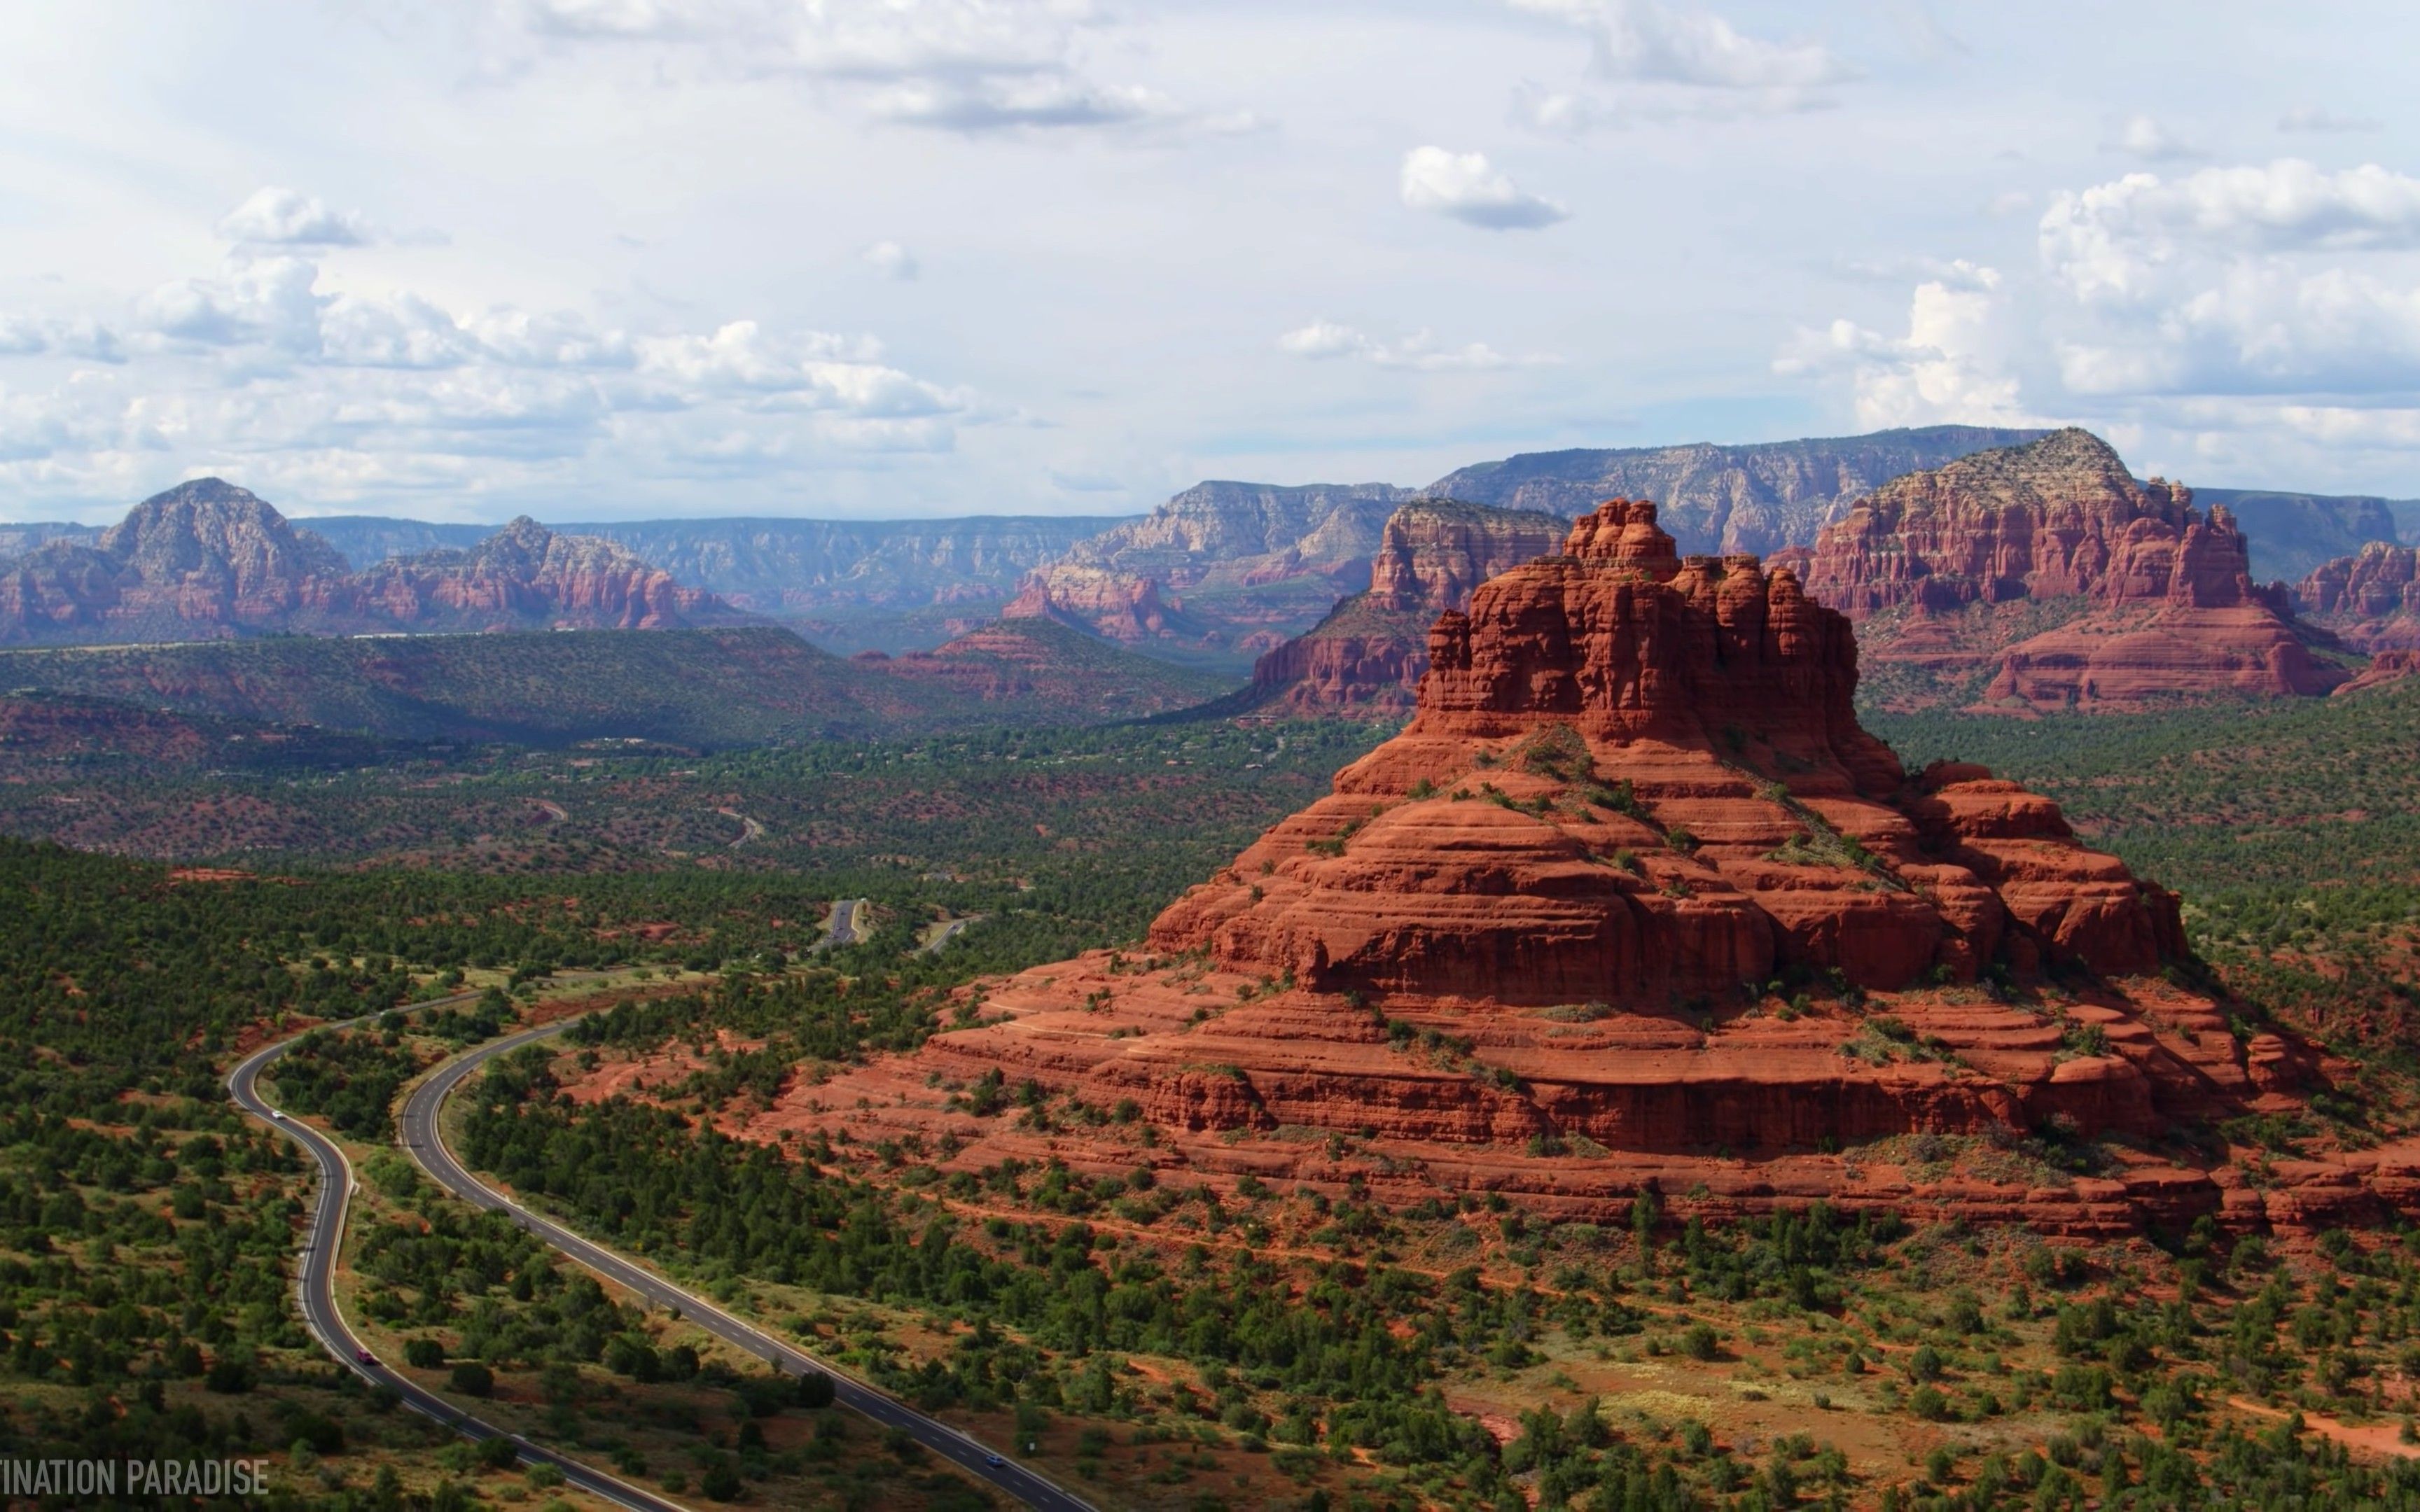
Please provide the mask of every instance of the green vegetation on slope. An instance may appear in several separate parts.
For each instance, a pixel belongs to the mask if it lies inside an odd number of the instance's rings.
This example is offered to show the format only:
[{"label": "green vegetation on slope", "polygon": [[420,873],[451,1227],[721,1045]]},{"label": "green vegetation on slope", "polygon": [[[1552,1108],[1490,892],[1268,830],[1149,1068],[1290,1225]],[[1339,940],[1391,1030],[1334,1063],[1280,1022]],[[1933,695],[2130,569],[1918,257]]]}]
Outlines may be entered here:
[{"label": "green vegetation on slope", "polygon": [[0,653],[0,687],[115,699],[141,707],[282,725],[314,725],[401,739],[504,741],[545,746],[600,739],[639,739],[704,748],[970,723],[980,713],[953,695],[855,667],[783,630],[770,628],[344,638],[281,637],[162,646],[22,650]]},{"label": "green vegetation on slope", "polygon": [[1937,758],[1978,762],[2058,800],[2078,832],[2182,895],[2195,948],[2219,967],[2231,988],[2335,1042],[2411,1055],[2420,1052],[2420,991],[2414,991],[2414,945],[2420,943],[2420,678],[2349,697],[2212,705],[2140,716],[2053,716],[2032,720],[1960,715],[1867,715],[1867,726],[1890,742],[1913,769]]}]

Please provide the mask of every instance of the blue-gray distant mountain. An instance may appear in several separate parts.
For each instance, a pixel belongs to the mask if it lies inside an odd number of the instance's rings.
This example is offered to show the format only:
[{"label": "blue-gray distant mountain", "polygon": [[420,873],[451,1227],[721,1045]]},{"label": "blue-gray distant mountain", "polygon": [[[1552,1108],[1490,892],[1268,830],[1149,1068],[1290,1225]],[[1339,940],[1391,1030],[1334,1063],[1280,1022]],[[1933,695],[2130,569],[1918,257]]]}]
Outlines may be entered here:
[{"label": "blue-gray distant mountain", "polygon": [[[1125,517],[977,517],[885,521],[736,517],[556,523],[558,532],[613,540],[681,581],[753,612],[788,619],[858,609],[904,609],[935,605],[966,605],[979,612],[1011,597],[1023,576],[1122,522]],[[360,568],[387,558],[474,545],[493,527],[434,524],[372,517],[329,517],[305,522]]]},{"label": "blue-gray distant mountain", "polygon": [[1659,521],[1684,553],[1773,552],[1785,547],[1812,545],[1818,529],[1847,502],[1904,473],[1931,469],[1978,451],[2022,444],[2046,433],[2039,430],[1943,424],[1844,437],[1735,445],[1699,444],[1523,454],[1462,469],[1432,484],[1425,493],[1482,503],[1576,517],[1612,497],[1652,500],[1659,504]]},{"label": "blue-gray distant mountain", "polygon": [[320,534],[296,527],[264,500],[221,479],[195,479],[145,501],[91,544],[63,535],[0,563],[0,643],[50,644],[198,640],[287,633],[344,635],[581,628],[654,629],[743,623],[748,616],[709,594],[686,585],[613,542],[553,532],[521,517],[485,536],[467,550],[443,549],[376,562],[358,573]]},{"label": "blue-gray distant mountain", "polygon": [[2365,545],[2375,542],[2394,543],[2399,538],[2397,512],[2420,510],[2420,501],[2397,501],[2376,496],[2333,496],[2304,493],[2195,486],[2194,499],[2202,505],[2222,505],[2234,514],[2249,543],[2252,573],[2257,580],[2299,580],[2331,560],[2357,555]]},{"label": "blue-gray distant mountain", "polygon": [[1014,610],[1082,624],[1145,651],[1238,661],[1305,633],[1343,595],[1366,584],[1384,524],[1399,506],[1419,498],[1451,500],[1570,517],[1613,496],[1655,499],[1684,552],[1766,551],[1812,541],[1819,526],[1847,501],[1897,476],[1984,449],[2020,443],[2041,432],[1969,426],[1941,426],[1853,437],[1728,446],[1709,444],[1528,454],[1467,467],[1417,490],[1381,484],[1280,486],[1235,482],[1207,482],[1179,494],[1153,513],[1083,543],[1030,579]]}]

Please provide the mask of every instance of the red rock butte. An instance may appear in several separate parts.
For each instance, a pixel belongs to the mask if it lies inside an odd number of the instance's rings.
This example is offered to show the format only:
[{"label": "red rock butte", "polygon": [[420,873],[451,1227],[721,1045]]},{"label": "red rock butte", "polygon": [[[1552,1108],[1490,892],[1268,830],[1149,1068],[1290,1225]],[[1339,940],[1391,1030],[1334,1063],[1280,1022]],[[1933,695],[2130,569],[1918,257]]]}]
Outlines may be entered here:
[{"label": "red rock butte", "polygon": [[1798,552],[1811,594],[1859,622],[1869,665],[1891,672],[1885,702],[1917,704],[1971,697],[1978,709],[2123,708],[2180,698],[2304,696],[2326,693],[2351,674],[2325,654],[2333,638],[2296,624],[2284,585],[2256,586],[2250,576],[2247,540],[2227,510],[2196,508],[2189,488],[2156,478],[2137,484],[2114,450],[2092,434],[2071,427],[2017,447],[1982,452],[1889,481],[1822,531],[1812,550]]},{"label": "red rock butte", "polygon": [[[2084,1234],[2219,1215],[2233,1225],[2338,1223],[2412,1205],[2420,1153],[2394,1149],[2279,1165],[2256,1187],[2211,1130],[2235,1113],[2296,1109],[2319,1058],[2280,1035],[2235,1036],[2220,1003],[2160,973],[2185,953],[2176,898],[2078,842],[2054,803],[1973,766],[1937,765],[1913,778],[1853,715],[1857,651],[1849,622],[1749,556],[1678,558],[1651,504],[1616,500],[1575,524],[1562,551],[1497,576],[1436,623],[1413,722],[1157,918],[1144,956],[1097,952],[987,984],[967,1027],[783,1098],[734,1129],[766,1140],[816,1126],[866,1142],[912,1133],[954,1149],[954,1167],[1054,1159],[1102,1176],[1150,1164],[1218,1185],[1251,1175],[1339,1189],[1357,1180],[1393,1198],[1491,1190],[1559,1217],[1618,1220],[1642,1188],[1714,1216],[1805,1202],[1947,1211]],[[957,1091],[992,1072],[1103,1110],[1129,1101],[1159,1137],[1139,1143],[1127,1124],[976,1118]]]}]

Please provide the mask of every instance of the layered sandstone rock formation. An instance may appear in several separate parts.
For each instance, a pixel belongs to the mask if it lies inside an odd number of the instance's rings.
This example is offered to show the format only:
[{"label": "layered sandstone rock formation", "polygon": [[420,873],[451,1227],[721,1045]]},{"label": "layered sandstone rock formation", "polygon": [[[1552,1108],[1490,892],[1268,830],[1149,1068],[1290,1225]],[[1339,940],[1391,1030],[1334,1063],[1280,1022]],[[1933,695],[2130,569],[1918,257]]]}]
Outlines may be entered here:
[{"label": "layered sandstone rock formation", "polygon": [[0,567],[0,642],[57,643],[204,640],[277,631],[343,634],[561,628],[653,628],[739,623],[744,616],[607,541],[553,533],[523,517],[468,551],[442,551],[382,562],[357,575],[331,546],[251,493],[217,479],[201,479],[147,500],[91,546],[58,539]]},{"label": "layered sandstone rock formation", "polygon": [[1274,647],[1310,625],[1366,578],[1385,520],[1413,491],[1387,485],[1280,486],[1213,480],[1179,493],[1150,514],[1077,544],[1060,560],[1029,576],[1008,614],[1051,617],[1121,640],[1248,656]]},{"label": "layered sandstone rock formation", "polygon": [[2354,678],[2334,690],[2333,697],[2352,695],[2397,683],[2420,671],[2420,649],[2393,649],[2378,652]]},{"label": "layered sandstone rock formation", "polygon": [[294,530],[276,511],[253,494],[214,478],[191,482],[146,501],[89,547],[71,538],[55,539],[0,567],[0,641],[186,639],[280,627],[297,611],[308,611],[345,593],[348,566],[340,555],[309,532]]},{"label": "layered sandstone rock formation", "polygon": [[2331,630],[2350,646],[2368,652],[2420,650],[2420,548],[2381,541],[2366,545],[2356,554],[2333,560],[2319,566],[2297,585],[2294,597],[2299,609],[2309,620]]},{"label": "layered sandstone rock formation", "polygon": [[355,600],[332,612],[330,620],[374,619],[422,631],[453,629],[478,631],[555,627],[651,629],[738,622],[742,617],[710,594],[686,586],[613,541],[557,533],[522,516],[467,551],[443,550],[382,562],[360,576]]},{"label": "layered sandstone rock formation", "polygon": [[1259,659],[1246,702],[1258,709],[1296,714],[1398,715],[1408,712],[1428,661],[1428,629],[1440,611],[1464,609],[1477,587],[1494,576],[1557,548],[1566,522],[1537,512],[1502,510],[1449,500],[1421,500],[1397,509],[1385,525],[1367,591],[1342,601],[1318,626]]},{"label": "layered sandstone rock formation", "polygon": [[2327,651],[2328,638],[2295,624],[2282,590],[2257,588],[2250,578],[2245,539],[2225,509],[2197,510],[2187,488],[2157,479],[2139,485],[2104,441],[2071,428],[2021,447],[1986,452],[1890,482],[1823,530],[1806,560],[1808,593],[1858,622],[1869,666],[1884,676],[1891,703],[1973,702],[1985,708],[2131,707],[2177,697],[2319,695],[2350,675]]},{"label": "layered sandstone rock formation", "polygon": [[[2319,1058],[2275,1035],[2238,1041],[2220,1005],[2157,974],[2184,951],[2176,899],[2077,841],[2053,803],[1972,766],[1937,765],[1914,777],[1855,721],[1856,646],[1849,622],[1749,556],[1681,559],[1650,505],[1613,501],[1575,526],[1562,552],[1498,575],[1435,625],[1413,723],[1157,918],[1144,957],[1100,952],[991,984],[923,1049],[791,1091],[732,1127],[766,1140],[818,1128],[865,1143],[914,1134],[972,1171],[1011,1157],[1120,1176],[1140,1161],[1218,1183],[1252,1177],[1373,1189],[1390,1201],[1486,1189],[1560,1216],[1617,1219],[1643,1188],[1687,1212],[1739,1213],[1806,1200],[1946,1211],[2079,1233],[2187,1223],[2205,1211],[2242,1225],[2342,1223],[2420,1195],[2415,1151],[2309,1161],[2258,1187],[2216,1150],[2215,1120],[2248,1109],[2290,1110]],[[1131,1101],[1156,1135],[1141,1141],[1097,1122],[985,1119],[956,1093],[999,1078],[1100,1109]],[[2083,1175],[2042,1155],[2101,1139]]]}]

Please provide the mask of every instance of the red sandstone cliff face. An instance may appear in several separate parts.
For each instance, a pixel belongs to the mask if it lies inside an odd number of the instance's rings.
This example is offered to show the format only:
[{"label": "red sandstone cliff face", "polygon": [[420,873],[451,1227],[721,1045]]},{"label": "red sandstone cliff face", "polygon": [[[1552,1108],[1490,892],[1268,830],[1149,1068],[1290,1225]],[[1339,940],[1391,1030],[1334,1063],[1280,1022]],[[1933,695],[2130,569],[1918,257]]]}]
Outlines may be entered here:
[{"label": "red sandstone cliff face", "polygon": [[190,482],[144,501],[90,547],[62,539],[0,566],[0,641],[211,638],[281,626],[288,616],[343,584],[348,571],[342,556],[313,535],[296,530],[265,501],[216,478]]},{"label": "red sandstone cliff face", "polygon": [[[1130,1097],[1163,1134],[1146,1158],[1204,1178],[1368,1183],[1394,1201],[1476,1190],[1501,1192],[1551,1215],[1606,1221],[1643,1188],[1713,1216],[1821,1199],[2099,1234],[2212,1213],[2234,1225],[2344,1223],[2420,1202],[2420,1149],[2324,1159],[2258,1190],[2227,1160],[2165,1137],[2246,1109],[2289,1110],[2319,1058],[2273,1037],[2240,1043],[2220,1005],[2153,974],[2184,949],[2176,899],[2077,841],[2054,803],[1975,767],[1939,764],[1914,778],[1853,717],[1858,653],[1847,621],[1750,557],[1679,559],[1650,505],[1613,501],[1575,526],[1562,552],[1498,575],[1437,621],[1412,724],[1156,920],[1145,957],[1099,952],[985,986],[981,1024],[785,1097],[737,1131],[762,1139],[817,1126],[862,1139],[952,1136],[955,1166],[1060,1158],[1086,1174],[1129,1169],[1138,1150],[1071,1128],[1027,1133],[972,1117],[949,1092],[992,1071],[1104,1108]],[[1923,1132],[2006,1150],[2043,1128],[2118,1140],[2104,1176],[1915,1173],[1890,1161],[1888,1140]]]},{"label": "red sandstone cliff face", "polygon": [[555,534],[524,517],[471,549],[391,560],[355,576],[335,550],[244,489],[205,478],[147,500],[89,548],[61,540],[0,567],[0,642],[184,640],[271,631],[345,634],[552,628],[652,628],[738,623],[746,617],[602,539]]},{"label": "red sandstone cliff face", "polygon": [[2355,678],[2334,690],[2334,697],[2351,695],[2397,683],[2420,671],[2420,649],[2391,649],[2378,652]]},{"label": "red sandstone cliff face", "polygon": [[1981,707],[2128,707],[2161,699],[2225,694],[2273,696],[2323,694],[2350,675],[2293,624],[2284,594],[2252,583],[2244,538],[2226,509],[2196,510],[2186,488],[2157,479],[2137,485],[2113,450],[2089,433],[2070,428],[2020,447],[1981,453],[1888,483],[1823,532],[1806,564],[1807,592],[1859,622],[1869,664],[1884,670],[1891,702],[1918,703],[1979,697]]},{"label": "red sandstone cliff face", "polygon": [[1010,616],[1045,616],[1128,643],[1169,642],[1213,655],[1249,656],[1271,649],[1309,626],[1366,577],[1384,520],[1410,491],[1384,485],[1281,486],[1212,481],[1186,489],[1142,518],[1125,522],[1071,548],[1062,560],[1036,569],[1022,584]]},{"label": "red sandstone cliff face", "polygon": [[1251,697],[1257,705],[1296,714],[1407,714],[1427,662],[1428,629],[1438,611],[1463,609],[1479,584],[1510,568],[1557,549],[1567,524],[1549,515],[1426,499],[1404,506],[1386,521],[1368,592],[1342,601],[1317,627],[1263,656],[1254,669]]},{"label": "red sandstone cliff face", "polygon": [[1651,505],[1616,501],[1575,525],[1563,552],[1500,575],[1435,624],[1416,717],[1404,734],[1338,776],[1335,793],[1273,830],[1219,880],[1187,896],[1154,927],[1154,945],[1176,952],[1206,945],[1228,966],[1284,973],[1311,987],[1481,995],[1507,1002],[1555,1003],[1591,995],[1645,1004],[1723,994],[1787,968],[1842,975],[1862,988],[1897,989],[1935,975],[1965,980],[2008,949],[2028,967],[2069,954],[2106,973],[2146,972],[2182,948],[2174,900],[2074,843],[2054,807],[1978,772],[1937,771],[1916,784],[1854,716],[1857,649],[1849,623],[1749,557],[1678,559]]},{"label": "red sandstone cliff face", "polygon": [[2335,632],[2350,646],[2367,652],[2420,650],[2420,548],[2373,541],[2353,556],[2335,559],[2321,565],[2296,586],[2293,600],[2307,619]]},{"label": "red sandstone cliff face", "polygon": [[1156,580],[1129,578],[1108,570],[1059,564],[1029,579],[1001,612],[1001,618],[1045,620],[1127,643],[1171,636],[1183,637],[1192,628],[1183,616],[1181,604],[1163,601]]},{"label": "red sandstone cliff face", "polygon": [[738,622],[742,617],[710,594],[685,586],[616,544],[601,538],[558,534],[524,517],[517,518],[468,552],[442,551],[382,562],[359,577],[349,601],[330,603],[325,609],[331,621],[372,620],[418,630],[497,630],[552,627],[648,629]]}]

